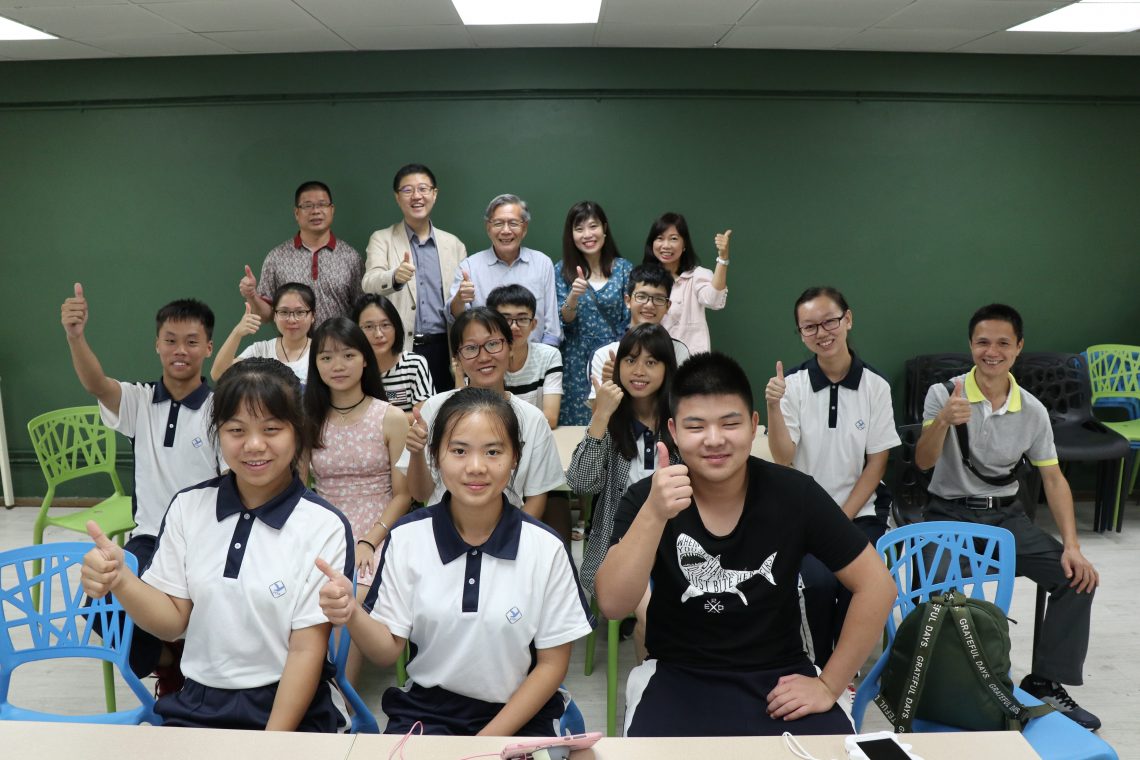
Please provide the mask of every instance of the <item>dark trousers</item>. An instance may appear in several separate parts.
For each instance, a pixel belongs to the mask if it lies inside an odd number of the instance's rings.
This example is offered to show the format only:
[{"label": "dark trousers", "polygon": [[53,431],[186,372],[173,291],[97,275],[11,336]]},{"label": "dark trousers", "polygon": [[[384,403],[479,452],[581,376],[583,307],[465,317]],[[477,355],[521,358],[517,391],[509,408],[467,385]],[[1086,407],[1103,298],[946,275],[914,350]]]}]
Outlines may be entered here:
[{"label": "dark trousers", "polygon": [[1078,593],[1070,587],[1060,562],[1063,547],[1060,542],[1029,521],[1019,502],[1000,509],[975,510],[932,494],[924,512],[924,520],[951,520],[990,525],[1007,529],[1014,535],[1016,543],[1016,573],[1037,583],[1049,593],[1049,601],[1032,664],[1032,673],[1039,677],[1069,685],[1081,685],[1083,681],[1083,667],[1088,648],[1093,592]]},{"label": "dark trousers", "polygon": [[[826,665],[839,638],[851,599],[851,594],[838,580],[828,567],[813,555],[807,553],[801,563],[800,573],[803,585],[804,612],[811,637],[815,664],[822,670]],[[864,532],[873,547],[878,540],[887,530],[886,522],[876,514],[856,518],[852,523]]]},{"label": "dark trousers", "polygon": [[433,383],[435,392],[438,393],[453,389],[454,385],[454,378],[451,371],[451,357],[448,341],[445,334],[428,336],[427,342],[415,341],[412,348],[413,352],[424,357],[427,362]]}]

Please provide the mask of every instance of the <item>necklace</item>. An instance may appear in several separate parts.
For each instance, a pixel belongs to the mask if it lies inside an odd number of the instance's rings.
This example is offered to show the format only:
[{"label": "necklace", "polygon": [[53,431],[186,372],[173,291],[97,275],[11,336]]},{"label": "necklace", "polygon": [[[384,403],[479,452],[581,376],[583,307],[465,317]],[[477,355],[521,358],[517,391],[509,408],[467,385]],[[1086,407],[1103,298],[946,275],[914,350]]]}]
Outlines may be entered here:
[{"label": "necklace", "polygon": [[283,342],[283,338],[279,337],[278,340],[281,352],[286,357],[286,363],[292,363],[299,361],[305,350],[308,346],[309,339],[307,337],[304,345],[299,352],[297,359],[290,359]]},{"label": "necklace", "polygon": [[361,405],[367,398],[367,394],[362,394],[362,398],[352,405],[344,407],[339,407],[330,403],[330,407],[342,416],[346,416],[353,410]]}]

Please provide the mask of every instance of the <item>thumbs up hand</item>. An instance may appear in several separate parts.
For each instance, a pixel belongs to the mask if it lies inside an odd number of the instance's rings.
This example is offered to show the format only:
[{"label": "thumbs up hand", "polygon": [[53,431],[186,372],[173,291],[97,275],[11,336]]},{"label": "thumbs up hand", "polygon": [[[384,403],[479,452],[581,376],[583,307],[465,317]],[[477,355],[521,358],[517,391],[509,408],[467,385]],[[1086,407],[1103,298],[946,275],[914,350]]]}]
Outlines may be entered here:
[{"label": "thumbs up hand", "polygon": [[333,625],[344,625],[348,623],[357,606],[353,591],[352,582],[342,573],[334,569],[323,559],[318,557],[315,562],[316,567],[328,578],[328,582],[322,587],[319,593],[319,603],[322,611]]},{"label": "thumbs up hand", "polygon": [[261,324],[261,320],[259,315],[253,313],[251,304],[246,302],[244,315],[235,328],[233,332],[242,336],[249,336],[255,334],[259,329]]},{"label": "thumbs up hand", "polygon": [[461,270],[462,276],[462,280],[456,296],[465,304],[471,304],[475,299],[475,287],[466,270]]},{"label": "thumbs up hand", "polygon": [[657,442],[657,468],[652,477],[651,491],[646,503],[662,520],[669,520],[691,505],[693,493],[687,468],[684,464],[670,465],[668,450],[664,443]]},{"label": "thumbs up hand", "polygon": [[415,267],[412,261],[410,252],[405,252],[402,263],[398,266],[394,274],[394,279],[397,284],[402,285],[411,280],[415,273]]},{"label": "thumbs up hand", "polygon": [[729,260],[729,253],[730,239],[732,232],[731,228],[722,233],[718,233],[714,239],[715,244],[718,254],[718,258],[725,261]]},{"label": "thumbs up hand", "polygon": [[568,299],[571,303],[575,303],[585,294],[588,287],[588,283],[582,266],[577,266],[577,277],[572,283]]},{"label": "thumbs up hand", "polygon": [[249,266],[245,264],[244,275],[239,282],[239,292],[244,299],[249,300],[256,297],[257,281]]},{"label": "thumbs up hand", "polygon": [[124,550],[106,536],[96,522],[88,521],[86,526],[88,534],[95,541],[95,546],[85,555],[81,574],[82,585],[86,594],[93,598],[100,598],[115,590],[129,571],[125,569]]},{"label": "thumbs up hand", "polygon": [[74,296],[65,299],[61,307],[61,322],[68,337],[79,337],[83,334],[88,318],[88,308],[81,283],[74,283]]},{"label": "thumbs up hand", "polygon": [[782,361],[777,361],[776,366],[776,375],[769,380],[765,390],[765,395],[766,403],[769,407],[778,406],[786,391],[786,385],[783,370]]},{"label": "thumbs up hand", "polygon": [[405,442],[405,446],[411,455],[422,454],[425,450],[428,440],[428,433],[427,426],[422,417],[419,409],[413,409],[414,422],[409,428]]},{"label": "thumbs up hand", "polygon": [[962,382],[957,380],[947,402],[939,413],[938,417],[946,426],[954,426],[968,422],[971,416],[971,403],[966,399]]},{"label": "thumbs up hand", "polygon": [[595,404],[594,411],[596,415],[601,415],[608,421],[616,411],[624,395],[621,388],[611,380],[602,383],[595,377],[590,378],[595,391]]},{"label": "thumbs up hand", "polygon": [[602,368],[601,375],[603,383],[611,382],[613,379],[616,357],[615,352],[611,350],[608,353],[608,358],[604,363]]}]

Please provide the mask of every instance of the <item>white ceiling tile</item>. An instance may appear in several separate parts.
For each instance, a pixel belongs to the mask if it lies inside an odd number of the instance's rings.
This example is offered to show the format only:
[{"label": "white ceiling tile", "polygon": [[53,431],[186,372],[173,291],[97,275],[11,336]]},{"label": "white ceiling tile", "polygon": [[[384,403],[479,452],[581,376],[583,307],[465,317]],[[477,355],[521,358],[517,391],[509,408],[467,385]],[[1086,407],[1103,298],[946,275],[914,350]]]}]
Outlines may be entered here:
[{"label": "white ceiling tile", "polygon": [[598,25],[595,38],[598,46],[657,47],[689,47],[700,48],[711,47],[732,28],[727,25],[707,26],[687,25],[621,24],[607,23]]},{"label": "white ceiling tile", "polygon": [[113,53],[90,46],[67,40],[32,40],[30,41],[0,41],[0,55],[21,60],[45,60],[119,57]]},{"label": "white ceiling tile", "polygon": [[79,41],[96,41],[100,39],[184,33],[185,29],[153,14],[140,6],[121,5],[95,5],[76,7],[47,7],[31,9],[15,9],[3,12],[5,16],[57,36]]},{"label": "white ceiling tile", "polygon": [[322,25],[290,0],[198,0],[193,2],[149,3],[145,7],[155,13],[178,24],[187,29],[198,33],[232,31],[261,31],[318,28]]},{"label": "white ceiling tile", "polygon": [[869,29],[851,37],[837,45],[837,49],[920,52],[945,52],[956,48],[978,37],[978,33],[974,31],[955,29],[933,29],[911,30],[885,29]]},{"label": "white ceiling tile", "polygon": [[861,29],[875,24],[914,2],[913,0],[807,0],[760,0],[740,21],[741,25],[758,25],[802,28],[820,26],[824,28],[857,27]]},{"label": "white ceiling tile", "polygon": [[1070,51],[1082,45],[1103,39],[1105,35],[1093,33],[1008,32],[1000,31],[967,43],[955,49],[955,52],[1033,54],[1056,54]]},{"label": "white ceiling tile", "polygon": [[626,24],[651,26],[735,24],[757,0],[604,0],[599,22],[603,24]]},{"label": "white ceiling tile", "polygon": [[353,50],[352,46],[340,37],[327,29],[320,28],[309,30],[242,31],[209,33],[204,36],[240,53],[284,53]]},{"label": "white ceiling tile", "polygon": [[514,26],[483,25],[466,27],[470,38],[478,47],[591,47],[597,26],[593,24],[568,24],[566,25],[536,25]]},{"label": "white ceiling tile", "polygon": [[461,24],[461,19],[450,0],[293,0],[296,4],[306,10],[324,24],[338,31],[343,28],[394,26],[427,26],[445,24]]},{"label": "white ceiling tile", "polygon": [[925,29],[964,29],[982,31],[1004,30],[1069,4],[1069,0],[919,0],[875,25],[879,28],[920,30]]},{"label": "white ceiling tile", "polygon": [[233,54],[234,50],[197,34],[189,33],[103,40],[99,42],[100,48],[128,57],[191,56],[204,55]]},{"label": "white ceiling tile", "polygon": [[375,50],[448,49],[471,48],[473,44],[464,25],[441,25],[436,26],[380,27],[359,27],[351,29],[339,29],[338,33],[358,50]]},{"label": "white ceiling tile", "polygon": [[720,42],[719,47],[727,48],[788,49],[827,49],[832,48],[860,32],[862,28],[815,26],[737,26]]},{"label": "white ceiling tile", "polygon": [[1140,31],[1111,36],[1097,35],[1099,39],[1070,51],[1070,54],[1083,55],[1140,55]]}]

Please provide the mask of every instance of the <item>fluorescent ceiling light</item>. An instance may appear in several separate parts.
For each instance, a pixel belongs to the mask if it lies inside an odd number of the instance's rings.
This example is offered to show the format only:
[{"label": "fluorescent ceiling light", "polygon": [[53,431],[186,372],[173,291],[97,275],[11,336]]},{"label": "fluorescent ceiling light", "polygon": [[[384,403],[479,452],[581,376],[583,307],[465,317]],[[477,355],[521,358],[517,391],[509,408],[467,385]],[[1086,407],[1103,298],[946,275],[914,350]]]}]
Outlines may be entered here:
[{"label": "fluorescent ceiling light", "polygon": [[482,25],[582,24],[594,24],[599,20],[601,0],[451,0],[465,25],[471,26]]},{"label": "fluorescent ceiling light", "polygon": [[0,16],[0,41],[23,40],[39,40],[58,39],[57,37],[32,28]]},{"label": "fluorescent ceiling light", "polygon": [[1140,2],[1132,0],[1124,1],[1110,1],[1100,0],[1093,3],[1085,0],[1064,7],[1045,15],[1010,28],[1008,31],[1028,32],[1062,32],[1117,33],[1129,32],[1140,29]]}]

